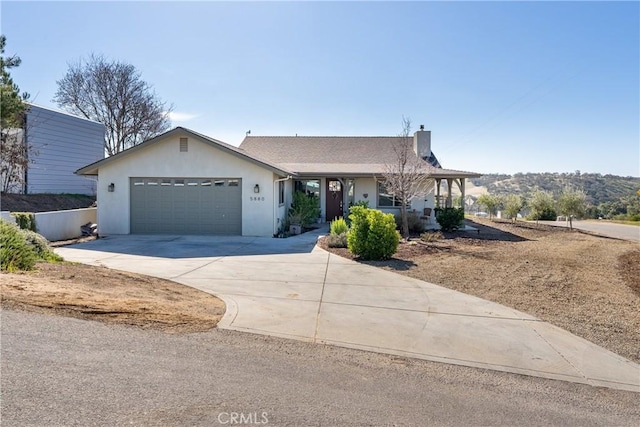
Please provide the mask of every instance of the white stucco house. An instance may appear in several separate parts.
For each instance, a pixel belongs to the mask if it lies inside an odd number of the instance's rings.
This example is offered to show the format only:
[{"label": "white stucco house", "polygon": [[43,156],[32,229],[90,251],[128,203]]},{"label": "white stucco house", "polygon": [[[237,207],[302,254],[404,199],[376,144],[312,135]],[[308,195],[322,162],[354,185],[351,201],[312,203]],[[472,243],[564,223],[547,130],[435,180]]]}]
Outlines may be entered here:
[{"label": "white stucco house", "polygon": [[[370,207],[397,213],[400,207],[395,199],[387,194],[380,180],[387,164],[394,161],[393,142],[405,141],[424,163],[424,171],[433,181],[433,190],[424,198],[412,201],[412,208],[419,212],[442,203],[451,204],[451,187],[455,183],[464,194],[465,179],[481,176],[477,173],[442,169],[431,151],[431,131],[419,130],[411,138],[391,137],[289,137],[247,136],[238,148],[185,128],[179,127],[120,153],[81,168],[75,173],[85,176],[97,176],[98,224],[101,235],[139,233],[162,234],[211,234],[257,236],[273,236],[284,223],[294,191],[313,192],[320,198],[322,222],[345,215],[353,202],[367,200]],[[441,182],[447,183],[447,197],[440,197]]]}]

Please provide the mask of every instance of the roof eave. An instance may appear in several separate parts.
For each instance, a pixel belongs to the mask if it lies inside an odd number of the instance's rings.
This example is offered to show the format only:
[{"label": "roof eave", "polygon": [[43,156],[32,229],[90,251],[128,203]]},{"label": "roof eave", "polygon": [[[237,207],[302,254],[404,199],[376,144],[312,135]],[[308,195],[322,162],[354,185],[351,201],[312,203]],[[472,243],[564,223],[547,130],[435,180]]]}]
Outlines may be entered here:
[{"label": "roof eave", "polygon": [[265,168],[278,175],[285,176],[296,175],[292,172],[284,169],[275,165],[270,164],[255,158],[247,153],[242,153],[234,150],[228,147],[221,141],[210,138],[186,128],[181,127],[177,127],[173,129],[114,155],[100,160],[76,170],[74,173],[78,175],[89,176],[93,176],[98,175],[100,167],[112,162],[118,159],[129,155],[139,150],[160,140],[171,136],[177,133],[186,133],[193,137],[222,150],[227,153],[243,159]]}]

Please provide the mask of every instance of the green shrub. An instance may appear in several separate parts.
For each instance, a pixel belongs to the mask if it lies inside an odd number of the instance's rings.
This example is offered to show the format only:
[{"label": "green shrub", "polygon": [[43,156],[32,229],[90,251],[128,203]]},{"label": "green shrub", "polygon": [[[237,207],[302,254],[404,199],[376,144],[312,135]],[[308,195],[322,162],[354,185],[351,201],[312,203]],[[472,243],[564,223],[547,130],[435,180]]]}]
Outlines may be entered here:
[{"label": "green shrub", "polygon": [[436,209],[436,219],[440,226],[442,231],[448,232],[449,231],[456,230],[462,226],[464,218],[464,209],[449,207],[451,208],[440,208]]},{"label": "green shrub", "polygon": [[292,204],[289,210],[289,220],[291,224],[299,224],[305,227],[315,222],[320,215],[319,198],[314,194],[307,195],[306,193],[298,191],[293,194]]},{"label": "green shrub", "polygon": [[350,211],[351,209],[352,208],[358,206],[366,208],[369,208],[369,201],[367,200],[360,200],[354,203],[350,206]]},{"label": "green shrub", "polygon": [[396,229],[395,220],[393,214],[385,214],[378,210],[369,209],[361,206],[353,206],[349,217],[351,221],[351,229],[347,237],[347,242],[350,252],[366,260],[376,260],[385,259],[391,257],[397,249],[400,240],[400,236]]},{"label": "green shrub", "polygon": [[333,248],[346,248],[348,247],[347,238],[347,232],[343,232],[345,233],[335,234],[330,234],[327,238],[327,243],[328,247]]},{"label": "green shrub", "polygon": [[[420,219],[420,215],[416,212],[407,212],[407,217],[409,229],[410,234],[421,234],[424,230],[424,222]],[[402,219],[400,214],[395,216],[396,227],[398,230],[402,230]]]},{"label": "green shrub", "polygon": [[0,270],[11,272],[18,270],[32,270],[35,266],[37,259],[37,255],[32,245],[27,244],[24,235],[18,227],[5,221],[0,220]]},{"label": "green shrub", "polygon": [[50,248],[48,240],[43,236],[39,234],[29,230],[22,230],[22,233],[27,244],[32,246],[35,252],[38,259],[43,260],[49,262],[58,262],[62,261],[62,257],[54,253]]},{"label": "green shrub", "polygon": [[333,235],[337,235],[346,234],[348,231],[348,226],[346,222],[343,218],[339,218],[334,220],[333,220],[330,225],[330,234]]},{"label": "green shrub", "polygon": [[528,220],[537,220],[550,221],[554,221],[556,220],[558,215],[557,214],[556,210],[552,208],[547,208],[549,209],[545,209],[542,211],[537,213],[533,213],[533,212],[529,215],[527,217]]},{"label": "green shrub", "polygon": [[12,212],[11,214],[16,220],[17,225],[20,229],[34,231],[32,232],[37,232],[36,222],[35,218],[35,214],[30,212]]}]

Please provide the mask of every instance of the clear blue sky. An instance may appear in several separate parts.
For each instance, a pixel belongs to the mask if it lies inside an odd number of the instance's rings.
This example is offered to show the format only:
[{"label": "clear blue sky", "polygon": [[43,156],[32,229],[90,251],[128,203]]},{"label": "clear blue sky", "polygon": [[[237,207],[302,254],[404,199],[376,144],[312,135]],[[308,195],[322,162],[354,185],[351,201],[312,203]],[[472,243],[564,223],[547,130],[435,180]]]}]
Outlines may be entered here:
[{"label": "clear blue sky", "polygon": [[161,98],[175,105],[173,124],[184,126],[238,146],[248,129],[255,135],[398,135],[403,115],[411,119],[415,128],[422,124],[432,131],[432,147],[444,167],[482,172],[594,172],[640,176],[640,2],[471,2],[366,2],[316,3],[120,2],[1,2],[1,32],[7,36],[7,54],[19,54],[23,64],[11,74],[22,89],[31,93],[33,102],[51,107],[57,81],[65,75],[68,63],[94,52],[135,65]]}]

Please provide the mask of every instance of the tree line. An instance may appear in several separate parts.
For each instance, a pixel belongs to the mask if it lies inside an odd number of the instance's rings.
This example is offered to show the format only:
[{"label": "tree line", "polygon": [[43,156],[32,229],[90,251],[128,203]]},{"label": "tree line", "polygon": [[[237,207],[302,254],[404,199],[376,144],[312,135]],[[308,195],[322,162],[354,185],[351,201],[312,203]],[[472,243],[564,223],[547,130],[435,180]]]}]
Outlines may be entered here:
[{"label": "tree line", "polygon": [[524,200],[530,200],[540,191],[548,193],[553,200],[558,199],[567,188],[580,189],[584,194],[585,209],[582,216],[586,218],[625,219],[640,220],[640,177],[624,177],[610,174],[586,173],[576,171],[572,173],[520,173],[512,175],[498,174],[489,174],[470,180],[474,185],[486,187],[490,195],[506,198],[513,195],[519,196]]}]

